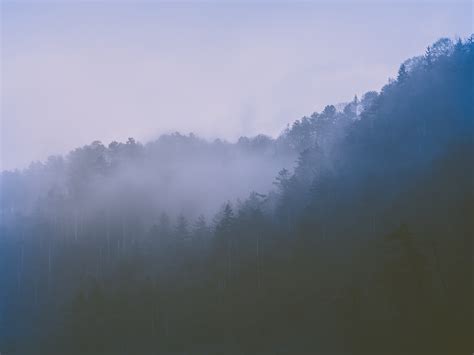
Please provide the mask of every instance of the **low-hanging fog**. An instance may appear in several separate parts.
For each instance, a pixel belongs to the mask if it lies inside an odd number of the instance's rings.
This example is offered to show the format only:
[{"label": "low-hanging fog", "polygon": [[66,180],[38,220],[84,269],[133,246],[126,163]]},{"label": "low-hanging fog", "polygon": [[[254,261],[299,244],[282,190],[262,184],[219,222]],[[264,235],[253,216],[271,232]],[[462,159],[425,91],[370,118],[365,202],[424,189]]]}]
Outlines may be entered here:
[{"label": "low-hanging fog", "polygon": [[[270,190],[274,178],[282,168],[292,169],[298,153],[282,140],[277,141],[262,135],[252,138],[242,138],[234,144],[218,140],[210,142],[192,135],[187,136],[177,133],[163,136],[144,145],[130,137],[125,143],[112,142],[107,147],[98,141],[72,151],[66,156],[52,156],[44,163],[35,163],[22,172],[4,172],[1,180],[2,200],[11,207],[12,212],[31,214],[43,209],[45,203],[50,203],[58,209],[47,213],[65,213],[94,215],[107,209],[107,213],[118,213],[125,209],[129,213],[133,213],[149,223],[156,220],[160,213],[167,213],[175,217],[180,213],[193,220],[201,213],[211,218],[225,201],[234,201],[245,198],[253,191],[265,194]],[[23,195],[22,203],[18,203],[18,195]],[[119,206],[114,212],[114,206]]]}]

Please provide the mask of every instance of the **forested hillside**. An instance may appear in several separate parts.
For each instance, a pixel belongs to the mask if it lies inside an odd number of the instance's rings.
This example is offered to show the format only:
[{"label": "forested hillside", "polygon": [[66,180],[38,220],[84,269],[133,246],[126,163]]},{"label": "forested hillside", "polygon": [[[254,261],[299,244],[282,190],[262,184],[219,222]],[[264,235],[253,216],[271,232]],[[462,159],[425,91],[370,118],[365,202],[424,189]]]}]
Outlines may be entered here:
[{"label": "forested hillside", "polygon": [[438,40],[422,55],[403,62],[397,76],[378,92],[373,91],[351,101],[340,111],[331,105],[293,123],[276,139],[264,136],[242,138],[237,142],[207,141],[192,135],[172,134],[142,145],[131,138],[125,143],[94,143],[41,163],[35,163],[23,171],[1,173],[0,268],[0,352],[8,354],[73,354],[240,353],[387,354],[467,354],[473,351],[472,305],[473,155],[473,95],[474,45],[472,36],[464,41]]}]

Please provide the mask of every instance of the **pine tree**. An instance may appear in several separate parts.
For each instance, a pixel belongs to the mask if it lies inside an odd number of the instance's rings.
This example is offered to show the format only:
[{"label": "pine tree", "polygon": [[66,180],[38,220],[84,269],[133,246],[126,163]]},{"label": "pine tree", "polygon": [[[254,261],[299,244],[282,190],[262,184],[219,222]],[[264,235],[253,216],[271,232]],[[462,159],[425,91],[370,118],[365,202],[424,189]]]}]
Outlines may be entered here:
[{"label": "pine tree", "polygon": [[402,64],[399,69],[397,79],[397,81],[400,85],[401,84],[405,83],[408,77],[408,73],[406,69],[406,65],[404,64]]}]

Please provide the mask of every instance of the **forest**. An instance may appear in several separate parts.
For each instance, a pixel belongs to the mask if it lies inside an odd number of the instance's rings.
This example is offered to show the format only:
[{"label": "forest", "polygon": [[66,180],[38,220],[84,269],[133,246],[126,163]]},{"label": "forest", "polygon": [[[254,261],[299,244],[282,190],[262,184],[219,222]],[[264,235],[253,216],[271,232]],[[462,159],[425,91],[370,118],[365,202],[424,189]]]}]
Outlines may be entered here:
[{"label": "forest", "polygon": [[473,226],[474,36],[461,40],[440,39],[428,47],[424,53],[401,64],[397,75],[379,91],[370,91],[337,109],[334,104],[293,122],[276,139],[263,135],[244,137],[233,143],[222,140],[209,141],[192,134],[169,134],[144,144],[133,139],[104,145],[99,140],[43,162],[34,162],[27,169],[1,172],[0,183],[0,350],[1,354],[453,354],[473,353],[472,234]]}]

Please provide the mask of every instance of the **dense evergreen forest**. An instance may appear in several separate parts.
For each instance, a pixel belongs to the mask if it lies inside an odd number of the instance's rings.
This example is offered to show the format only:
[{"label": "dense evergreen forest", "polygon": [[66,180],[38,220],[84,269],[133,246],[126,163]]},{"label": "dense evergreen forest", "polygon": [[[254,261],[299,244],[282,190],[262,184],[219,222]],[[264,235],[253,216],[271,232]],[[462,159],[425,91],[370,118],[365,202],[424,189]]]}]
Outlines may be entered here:
[{"label": "dense evergreen forest", "polygon": [[210,142],[191,135],[171,134],[144,145],[131,138],[125,143],[114,142],[106,146],[99,141],[22,170],[1,173],[0,268],[0,349],[2,354],[430,354],[468,354],[474,352],[472,320],[473,140],[473,91],[474,45],[472,36],[464,41],[438,40],[421,55],[401,64],[397,77],[377,92],[369,92],[338,109],[333,105],[294,122],[275,139],[263,135],[230,143],[218,140]]}]

